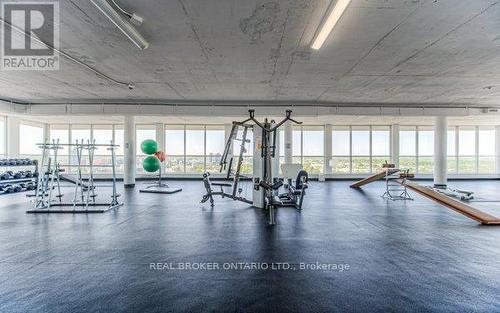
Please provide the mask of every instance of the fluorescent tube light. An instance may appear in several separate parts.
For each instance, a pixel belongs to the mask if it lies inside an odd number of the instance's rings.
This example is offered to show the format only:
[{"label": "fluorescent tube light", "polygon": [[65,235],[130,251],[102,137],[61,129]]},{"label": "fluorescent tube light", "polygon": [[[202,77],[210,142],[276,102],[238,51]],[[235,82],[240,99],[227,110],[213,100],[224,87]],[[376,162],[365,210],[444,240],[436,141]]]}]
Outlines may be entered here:
[{"label": "fluorescent tube light", "polygon": [[334,6],[329,12],[328,16],[322,25],[320,30],[317,33],[310,48],[317,50],[320,49],[337,23],[340,18],[341,17],[351,1],[352,0],[337,0]]},{"label": "fluorescent tube light", "polygon": [[148,48],[149,44],[146,40],[135,28],[128,19],[125,19],[123,15],[118,12],[107,0],[89,0],[107,17],[138,47],[142,50]]}]

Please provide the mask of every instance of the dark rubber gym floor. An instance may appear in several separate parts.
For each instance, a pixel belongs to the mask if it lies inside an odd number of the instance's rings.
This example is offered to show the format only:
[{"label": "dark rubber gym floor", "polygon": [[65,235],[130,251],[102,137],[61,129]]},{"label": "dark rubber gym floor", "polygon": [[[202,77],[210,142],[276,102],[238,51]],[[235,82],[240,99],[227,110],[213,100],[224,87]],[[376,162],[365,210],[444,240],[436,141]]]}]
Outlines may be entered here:
[{"label": "dark rubber gym floor", "polygon": [[[122,198],[127,204],[115,211],[90,215],[38,215],[24,214],[29,202],[23,194],[0,196],[0,312],[330,312],[335,311],[352,312],[500,312],[500,227],[483,226],[452,211],[414,194],[415,201],[393,202],[382,199],[383,182],[372,184],[360,191],[349,189],[349,181],[312,182],[302,213],[285,208],[279,210],[275,227],[268,227],[262,211],[225,199],[217,199],[215,209],[199,204],[203,189],[201,181],[170,181],[171,185],[183,187],[183,192],[171,195],[139,194],[138,189],[126,191]],[[171,263],[175,266],[180,262],[216,262],[220,264],[241,262],[290,263],[290,270],[211,270],[150,269],[150,263]],[[476,191],[485,200],[500,200],[500,181],[461,181],[450,185]],[[300,263],[349,264],[349,270],[301,270]],[[479,202],[476,206],[488,208],[500,216],[500,203]]]}]

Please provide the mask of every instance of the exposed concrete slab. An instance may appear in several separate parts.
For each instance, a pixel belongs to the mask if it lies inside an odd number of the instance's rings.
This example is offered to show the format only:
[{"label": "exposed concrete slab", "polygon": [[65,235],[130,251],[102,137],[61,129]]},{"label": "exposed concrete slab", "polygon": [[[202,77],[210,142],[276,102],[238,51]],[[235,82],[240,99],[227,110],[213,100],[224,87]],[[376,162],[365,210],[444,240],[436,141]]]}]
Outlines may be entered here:
[{"label": "exposed concrete slab", "polygon": [[373,103],[414,103],[421,104],[448,103],[472,106],[499,106],[500,74],[496,70],[500,65],[500,6],[496,0],[461,1],[446,0],[434,1],[383,0],[372,1],[354,0],[321,50],[311,52],[309,45],[329,2],[325,0],[240,1],[220,0],[195,1],[191,0],[138,2],[130,0],[120,0],[122,5],[144,16],[145,22],[139,29],[151,43],[150,49],[139,51],[88,1],[61,1],[61,46],[63,50],[117,79],[134,82],[137,87],[131,91],[98,78],[93,73],[64,59],[58,72],[0,72],[0,97],[35,102],[77,102],[84,99],[98,102],[112,100],[142,101],[151,100],[266,101],[310,101]]}]

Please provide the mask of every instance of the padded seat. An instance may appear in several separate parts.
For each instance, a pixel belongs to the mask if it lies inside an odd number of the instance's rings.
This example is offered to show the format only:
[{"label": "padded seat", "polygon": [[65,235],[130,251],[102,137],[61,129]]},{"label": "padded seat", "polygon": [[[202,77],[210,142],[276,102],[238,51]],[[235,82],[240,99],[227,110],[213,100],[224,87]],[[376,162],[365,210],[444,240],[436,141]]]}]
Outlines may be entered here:
[{"label": "padded seat", "polygon": [[219,186],[230,187],[233,185],[230,183],[212,183],[213,186]]}]

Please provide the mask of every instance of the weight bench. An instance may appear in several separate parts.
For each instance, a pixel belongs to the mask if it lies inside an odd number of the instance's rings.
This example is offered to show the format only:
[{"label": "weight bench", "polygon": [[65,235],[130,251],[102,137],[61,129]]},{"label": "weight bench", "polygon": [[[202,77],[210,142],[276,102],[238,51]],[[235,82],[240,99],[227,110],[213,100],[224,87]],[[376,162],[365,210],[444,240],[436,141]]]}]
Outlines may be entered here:
[{"label": "weight bench", "polygon": [[[301,210],[304,197],[306,193],[306,189],[308,188],[308,173],[303,169],[301,164],[286,163],[281,165],[282,170],[284,179],[288,182],[285,185],[287,192],[278,196],[281,202],[281,206],[285,206],[294,207],[297,209]],[[295,181],[292,179],[295,178]]]},{"label": "weight bench", "polygon": [[[210,200],[211,206],[214,207],[214,201],[213,196],[219,195],[223,198],[227,197],[231,199],[241,201],[246,203],[253,204],[252,201],[246,199],[240,196],[227,193],[224,191],[224,187],[233,187],[233,184],[229,183],[212,183],[210,179],[210,174],[211,173],[207,172],[203,174],[203,178],[204,186],[206,190],[206,194],[204,194],[200,203],[204,203]],[[220,187],[220,191],[213,191],[212,186]],[[241,193],[241,189],[237,190]],[[233,192],[236,193],[236,191]]]}]

